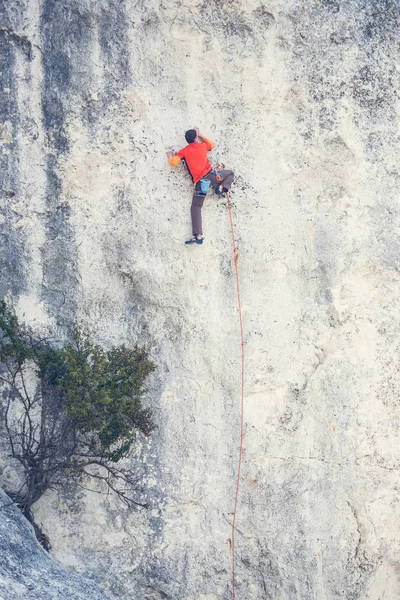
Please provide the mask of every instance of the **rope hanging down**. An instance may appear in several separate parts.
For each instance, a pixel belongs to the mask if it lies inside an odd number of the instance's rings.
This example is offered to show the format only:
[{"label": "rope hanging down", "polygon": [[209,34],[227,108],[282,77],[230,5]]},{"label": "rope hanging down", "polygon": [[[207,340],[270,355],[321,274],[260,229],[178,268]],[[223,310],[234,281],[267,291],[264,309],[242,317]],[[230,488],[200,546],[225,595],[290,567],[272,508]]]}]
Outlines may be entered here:
[{"label": "rope hanging down", "polygon": [[235,497],[232,524],[231,547],[232,557],[232,599],[235,600],[235,532],[240,481],[243,449],[244,427],[244,387],[245,365],[244,361],[245,355],[244,349],[245,345],[243,330],[243,323],[239,279],[238,258],[239,258],[232,215],[232,209],[229,194],[226,194],[229,214],[232,238],[234,259],[234,264],[236,279],[237,298],[241,344],[241,405],[240,428],[240,433],[239,456],[237,470],[237,476]]}]

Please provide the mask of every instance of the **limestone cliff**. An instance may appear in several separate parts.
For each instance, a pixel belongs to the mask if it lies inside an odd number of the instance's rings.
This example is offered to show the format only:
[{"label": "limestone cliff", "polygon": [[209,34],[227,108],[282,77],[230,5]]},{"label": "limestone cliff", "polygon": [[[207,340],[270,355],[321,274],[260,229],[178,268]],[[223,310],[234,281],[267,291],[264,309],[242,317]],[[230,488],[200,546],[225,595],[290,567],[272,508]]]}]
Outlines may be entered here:
[{"label": "limestone cliff", "polygon": [[39,545],[35,538],[33,530],[17,508],[13,506],[7,495],[0,490],[0,595],[1,600],[63,600],[67,598],[71,600],[106,600],[111,598],[97,586],[93,581],[89,581],[80,576],[69,573],[54,561],[48,555]]},{"label": "limestone cliff", "polygon": [[210,195],[203,210],[205,244],[187,249],[182,243],[190,232],[189,212],[191,184],[183,168],[170,169],[164,153],[168,146],[182,147],[184,130],[194,125],[215,142],[222,161],[237,174],[232,196],[238,240],[246,347],[245,415],[246,427],[236,540],[237,598],[243,600],[399,600],[399,425],[398,316],[400,248],[399,227],[398,61],[399,5],[397,0],[21,0],[8,0],[0,5],[0,126],[1,294],[13,301],[19,316],[38,330],[64,339],[77,319],[86,324],[101,344],[147,342],[159,368],[150,385],[148,403],[154,410],[158,428],[150,443],[139,442],[136,459],[143,472],[139,494],[150,502],[150,510],[129,513],[111,499],[83,491],[68,498],[48,493],[35,507],[35,516],[52,540],[54,557],[69,568],[85,572],[121,599],[217,600],[230,597],[230,533],[239,442],[240,348],[229,223],[225,202]]}]

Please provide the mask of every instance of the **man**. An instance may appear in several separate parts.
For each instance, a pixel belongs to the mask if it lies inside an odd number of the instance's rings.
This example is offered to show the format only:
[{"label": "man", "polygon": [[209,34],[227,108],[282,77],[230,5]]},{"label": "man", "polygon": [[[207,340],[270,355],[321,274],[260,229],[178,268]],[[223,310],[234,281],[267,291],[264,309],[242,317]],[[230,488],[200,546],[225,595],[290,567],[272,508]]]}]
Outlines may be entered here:
[{"label": "man", "polygon": [[230,188],[234,178],[234,173],[230,170],[223,170],[219,171],[212,169],[206,154],[214,148],[214,143],[200,135],[199,129],[196,128],[186,131],[185,136],[188,145],[175,154],[171,149],[167,153],[169,163],[173,166],[177,166],[182,159],[184,159],[189,172],[195,185],[191,208],[192,230],[193,236],[184,244],[202,244],[204,240],[202,229],[202,224],[201,209],[203,205],[205,197],[210,186],[215,186],[214,192],[220,197],[224,197]]}]

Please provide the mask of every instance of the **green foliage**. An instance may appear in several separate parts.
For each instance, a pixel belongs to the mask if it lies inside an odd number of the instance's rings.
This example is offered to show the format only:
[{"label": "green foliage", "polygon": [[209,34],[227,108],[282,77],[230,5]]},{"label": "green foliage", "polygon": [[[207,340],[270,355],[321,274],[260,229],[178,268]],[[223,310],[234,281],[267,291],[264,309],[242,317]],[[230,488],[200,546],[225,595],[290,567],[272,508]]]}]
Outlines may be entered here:
[{"label": "green foliage", "polygon": [[137,346],[132,349],[122,346],[105,351],[99,346],[92,343],[87,332],[76,330],[74,335],[73,344],[69,344],[58,350],[47,347],[41,354],[39,362],[39,370],[41,377],[47,376],[51,384],[63,393],[65,411],[74,421],[79,431],[92,434],[92,442],[103,453],[107,453],[112,460],[116,461],[126,454],[135,438],[135,431],[140,430],[147,436],[154,427],[151,421],[149,412],[141,408],[140,399],[146,390],[143,385],[145,380],[155,367],[149,359],[146,350]]},{"label": "green foliage", "polygon": [[[146,378],[156,368],[145,349],[137,345],[132,349],[122,345],[106,351],[92,342],[88,333],[80,328],[76,330],[70,343],[58,348],[43,340],[35,340],[29,330],[19,324],[17,318],[4,302],[0,302],[0,381],[9,393],[3,394],[4,410],[2,414],[11,454],[23,467],[25,479],[24,486],[16,494],[20,506],[28,514],[32,505],[49,488],[62,487],[66,481],[81,482],[83,478],[91,478],[106,485],[126,504],[144,506],[130,496],[138,478],[133,470],[115,465],[119,460],[127,455],[138,431],[148,436],[154,428],[150,410],[141,408],[141,399],[146,390],[144,386]],[[38,386],[33,392],[27,382],[33,364],[37,366]]]},{"label": "green foliage", "polygon": [[17,318],[7,306],[4,301],[0,301],[0,363],[14,362],[19,365],[23,364],[27,360],[33,357],[34,353],[34,349],[31,344],[28,336],[24,330],[19,324]]}]

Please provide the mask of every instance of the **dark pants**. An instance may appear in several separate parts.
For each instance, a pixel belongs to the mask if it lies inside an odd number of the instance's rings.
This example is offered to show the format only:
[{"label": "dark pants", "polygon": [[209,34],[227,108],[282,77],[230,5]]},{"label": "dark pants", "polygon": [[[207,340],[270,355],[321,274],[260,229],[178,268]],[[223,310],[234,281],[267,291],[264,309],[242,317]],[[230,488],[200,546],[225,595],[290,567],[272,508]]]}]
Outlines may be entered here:
[{"label": "dark pants", "polygon": [[[204,195],[197,195],[195,193],[200,191],[200,182],[197,182],[195,188],[195,192],[193,196],[191,208],[192,229],[193,235],[202,235],[202,222],[201,211],[205,197]],[[202,178],[211,181],[211,186],[222,185],[227,190],[229,190],[234,178],[234,173],[230,170],[222,170],[217,172],[223,177],[221,181],[217,181],[217,175],[215,171],[211,171]]]}]

